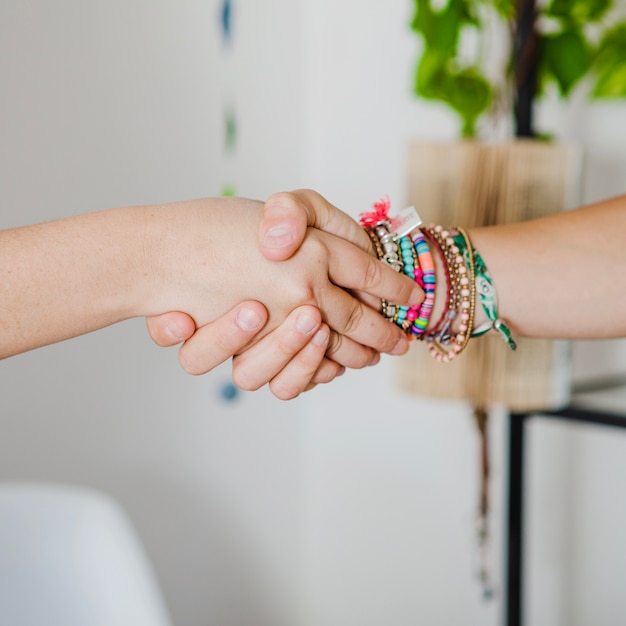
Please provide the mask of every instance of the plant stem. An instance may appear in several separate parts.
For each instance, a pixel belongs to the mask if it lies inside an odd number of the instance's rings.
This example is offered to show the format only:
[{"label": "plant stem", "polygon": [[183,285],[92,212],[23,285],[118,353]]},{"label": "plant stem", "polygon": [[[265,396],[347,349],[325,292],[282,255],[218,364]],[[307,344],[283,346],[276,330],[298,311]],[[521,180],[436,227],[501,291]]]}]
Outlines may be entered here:
[{"label": "plant stem", "polygon": [[535,132],[533,126],[533,106],[536,95],[538,54],[539,50],[539,39],[536,27],[536,0],[518,0],[516,19],[513,28],[514,91],[514,109],[515,133],[517,137],[535,137]]}]

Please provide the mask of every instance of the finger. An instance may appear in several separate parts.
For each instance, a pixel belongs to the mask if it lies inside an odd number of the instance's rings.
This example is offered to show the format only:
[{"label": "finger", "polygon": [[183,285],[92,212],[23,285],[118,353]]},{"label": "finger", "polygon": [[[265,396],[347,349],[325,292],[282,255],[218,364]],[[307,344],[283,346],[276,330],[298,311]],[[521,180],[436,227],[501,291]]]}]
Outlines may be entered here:
[{"label": "finger", "polygon": [[328,357],[328,350],[327,348],[326,356],[321,362],[310,383],[305,389],[306,391],[318,384],[325,384],[333,380],[344,373],[346,369],[344,366],[329,358]]},{"label": "finger", "polygon": [[326,354],[327,357],[347,368],[354,369],[359,369],[377,364],[380,359],[380,353],[369,347],[361,344],[344,335],[331,331],[331,336]]},{"label": "finger", "polygon": [[342,239],[331,235],[326,235],[322,238],[327,247],[329,277],[333,283],[342,287],[353,290],[360,290],[378,298],[383,298],[398,305],[413,306],[421,304],[424,298],[424,292],[412,279],[400,272],[395,271],[390,266]]},{"label": "finger", "polygon": [[394,324],[383,317],[380,313],[358,301],[343,289],[332,285],[318,293],[319,306],[325,320],[334,332],[340,335],[344,335],[360,345],[372,347],[375,351],[395,355],[404,354],[408,349],[408,340],[404,331]]},{"label": "finger", "polygon": [[[329,338],[324,339],[323,335],[317,336],[322,324],[320,311],[315,306],[304,305],[291,312],[280,326],[267,335],[233,359],[233,380],[241,388],[247,390],[256,390],[268,383],[310,342],[314,342],[319,354],[312,375],[319,365],[324,356]],[[324,340],[323,346],[319,345]]]},{"label": "finger", "polygon": [[185,371],[194,375],[204,374],[225,361],[243,349],[263,327],[267,321],[268,317],[267,311],[261,303],[254,301],[248,301],[239,304],[226,314],[213,322],[199,328],[192,337],[185,342],[179,352],[179,362]]},{"label": "finger", "polygon": [[176,345],[181,343],[192,336],[196,329],[195,321],[188,314],[181,312],[170,312],[164,314],[146,318],[146,323],[148,331],[153,341],[158,345],[162,347],[167,347]]},{"label": "finger", "polygon": [[314,385],[313,380],[324,362],[325,374],[331,381],[340,370],[341,366],[335,363],[333,372],[333,362],[323,358],[330,336],[330,330],[327,325],[322,324],[311,340],[272,379],[269,384],[270,389],[277,398],[284,400],[293,399]]},{"label": "finger", "polygon": [[422,302],[424,295],[422,289],[413,281],[349,243],[331,235],[323,234],[321,240],[325,245],[324,255],[328,261],[330,283],[317,292],[318,304],[326,321],[332,329],[341,335],[345,335],[354,341],[378,351],[393,354],[401,354],[408,350],[408,342],[404,333],[400,328],[383,318],[377,310],[365,305],[337,285],[350,289],[357,289],[398,304],[413,306]]},{"label": "finger", "polygon": [[340,210],[315,191],[305,189],[287,193],[278,193],[269,197],[264,206],[260,238],[261,251],[269,260],[284,260],[291,257],[300,246],[306,234],[307,225],[335,235],[349,241],[369,253],[374,253],[370,239],[360,225],[347,214]]}]

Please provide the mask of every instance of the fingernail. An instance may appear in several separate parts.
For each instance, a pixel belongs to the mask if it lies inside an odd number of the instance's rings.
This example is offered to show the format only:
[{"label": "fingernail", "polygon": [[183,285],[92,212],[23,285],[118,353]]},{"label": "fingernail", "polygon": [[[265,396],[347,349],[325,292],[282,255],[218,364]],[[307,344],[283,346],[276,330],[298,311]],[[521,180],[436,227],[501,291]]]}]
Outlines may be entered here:
[{"label": "fingernail", "polygon": [[419,305],[423,302],[424,298],[424,291],[420,288],[414,288],[410,295],[410,303],[409,301],[410,306],[414,306]]},{"label": "fingernail", "polygon": [[402,337],[397,343],[393,349],[390,353],[392,355],[400,355],[405,353],[408,349],[409,345],[408,341],[406,337]]},{"label": "fingernail", "polygon": [[313,343],[318,346],[322,346],[326,345],[329,339],[329,333],[321,328],[314,336],[313,339]]},{"label": "fingernail", "polygon": [[242,308],[238,313],[236,319],[238,326],[244,330],[255,330],[260,326],[262,322],[260,317],[254,310],[246,308]]},{"label": "fingernail", "polygon": [[271,228],[264,233],[263,242],[267,247],[274,248],[282,248],[291,244],[294,238],[292,229],[286,226],[276,226]]},{"label": "fingernail", "polygon": [[318,322],[312,317],[308,315],[303,313],[303,314],[298,315],[296,322],[296,326],[298,330],[304,334],[309,334],[312,330],[318,326]]},{"label": "fingernail", "polygon": [[183,341],[184,337],[182,330],[178,323],[170,321],[166,325],[166,331],[170,336],[173,339],[177,341]]}]

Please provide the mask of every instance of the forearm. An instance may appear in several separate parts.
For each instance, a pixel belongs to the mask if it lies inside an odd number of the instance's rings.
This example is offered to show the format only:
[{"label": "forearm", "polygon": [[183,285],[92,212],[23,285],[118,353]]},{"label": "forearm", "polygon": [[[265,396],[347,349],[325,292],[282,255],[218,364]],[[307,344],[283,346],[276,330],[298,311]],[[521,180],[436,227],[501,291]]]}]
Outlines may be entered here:
[{"label": "forearm", "polygon": [[390,352],[406,342],[401,333],[339,286],[389,300],[395,293],[406,304],[422,297],[412,281],[381,265],[359,246],[310,228],[301,247],[292,258],[279,264],[264,258],[259,249],[258,235],[263,203],[243,198],[210,198],[161,205],[107,210],[0,233],[0,358],[89,332],[132,317],[157,315],[169,311],[185,311],[198,327],[210,323],[242,301],[253,300],[264,303],[269,319],[257,339],[278,326],[292,310],[304,304],[318,307],[331,329],[375,350]]},{"label": "forearm", "polygon": [[[229,268],[227,254],[237,234],[245,233],[245,219],[232,219],[237,210],[222,199],[213,198],[159,205],[110,209],[0,232],[0,358],[87,333],[130,318],[147,316],[174,310],[187,311],[200,325],[211,321],[245,298],[245,280],[227,280],[225,271]],[[250,200],[240,211],[250,220],[256,215],[260,220],[260,207]],[[256,235],[256,224],[247,228]]]},{"label": "forearm", "polygon": [[518,336],[556,338],[605,338],[626,336],[626,288],[624,276],[626,265],[626,246],[622,240],[626,227],[626,196],[532,221],[470,230],[471,239],[485,261],[497,287],[500,317],[509,322],[513,334]]},{"label": "forearm", "polygon": [[137,315],[148,284],[143,249],[143,234],[145,230],[144,208],[131,208],[102,211],[0,232],[0,358],[92,331]]}]

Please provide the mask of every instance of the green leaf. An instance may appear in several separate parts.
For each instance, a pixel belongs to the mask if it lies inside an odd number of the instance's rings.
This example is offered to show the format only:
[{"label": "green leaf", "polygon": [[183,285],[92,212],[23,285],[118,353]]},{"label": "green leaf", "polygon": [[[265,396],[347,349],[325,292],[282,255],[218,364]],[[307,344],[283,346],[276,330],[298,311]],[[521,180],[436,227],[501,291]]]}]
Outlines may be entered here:
[{"label": "green leaf", "polygon": [[480,73],[476,68],[467,68],[456,74],[448,76],[446,90],[452,107],[460,113],[472,117],[477,117],[485,111],[491,103],[492,95],[492,90],[490,84]]},{"label": "green leaf", "polygon": [[591,52],[583,33],[577,30],[570,30],[554,35],[547,35],[543,37],[541,44],[542,62],[541,71],[547,75],[542,78],[549,80],[553,79],[556,83],[562,96],[567,96],[575,85],[589,70],[592,58]]},{"label": "green leaf", "polygon": [[612,6],[614,0],[554,0],[545,10],[546,15],[575,21],[579,24],[583,24],[600,20]]},{"label": "green leaf", "polygon": [[470,12],[470,3],[466,0],[449,0],[448,4],[440,11],[434,11],[429,0],[415,0],[415,14],[411,25],[413,30],[422,36],[428,48],[444,51],[450,55],[456,54],[460,32],[463,27],[477,22]]},{"label": "green leaf", "polygon": [[445,68],[447,57],[436,51],[427,50],[423,54],[417,68],[415,87],[415,94],[428,99],[439,99],[444,98],[441,85],[446,81],[445,72]]},{"label": "green leaf", "polygon": [[478,119],[489,107],[493,99],[492,89],[488,81],[483,77],[478,68],[465,68],[461,70],[456,69],[450,59],[435,52],[426,52],[422,57],[417,70],[416,76],[415,93],[423,98],[439,101],[445,104],[458,114],[463,124],[463,136],[472,137],[476,134],[476,123]]},{"label": "green leaf", "polygon": [[593,98],[621,98],[626,97],[626,60],[608,69],[599,76],[591,94]]},{"label": "green leaf", "polygon": [[464,137],[474,137],[476,133],[476,124],[478,119],[488,108],[492,100],[492,88],[476,68],[469,68],[453,75],[449,75],[445,85],[447,102],[460,116],[463,122],[462,133]]},{"label": "green leaf", "polygon": [[516,12],[516,2],[513,0],[491,0],[491,3],[499,14],[507,20],[511,19],[515,16]]},{"label": "green leaf", "polygon": [[597,79],[591,94],[593,98],[609,98],[626,96],[626,24],[619,23],[605,33],[599,45],[594,58],[592,67]]}]

